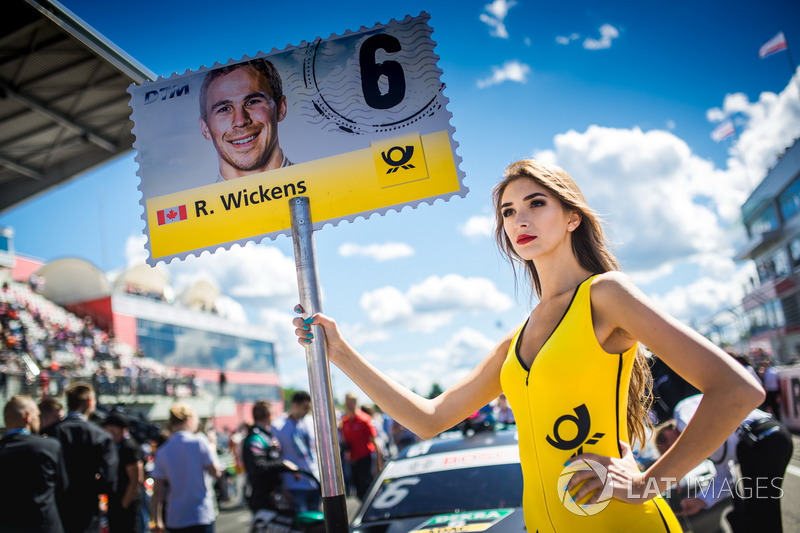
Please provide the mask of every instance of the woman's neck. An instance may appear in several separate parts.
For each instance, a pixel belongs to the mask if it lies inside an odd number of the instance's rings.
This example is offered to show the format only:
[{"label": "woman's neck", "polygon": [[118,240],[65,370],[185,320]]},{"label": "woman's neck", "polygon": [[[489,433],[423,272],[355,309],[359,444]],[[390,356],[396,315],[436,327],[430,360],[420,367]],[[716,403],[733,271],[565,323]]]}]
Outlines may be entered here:
[{"label": "woman's neck", "polygon": [[552,299],[560,296],[567,292],[571,293],[582,282],[594,274],[581,266],[570,252],[569,259],[560,261],[541,261],[536,263],[536,267],[541,289],[540,302],[546,302]]}]

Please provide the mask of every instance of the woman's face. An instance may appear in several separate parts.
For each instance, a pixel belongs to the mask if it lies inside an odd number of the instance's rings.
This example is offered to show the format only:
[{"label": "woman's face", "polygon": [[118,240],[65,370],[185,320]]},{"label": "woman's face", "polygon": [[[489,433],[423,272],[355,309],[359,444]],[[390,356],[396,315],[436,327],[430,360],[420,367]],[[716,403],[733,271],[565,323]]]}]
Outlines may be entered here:
[{"label": "woman's face", "polygon": [[502,194],[500,205],[500,211],[505,232],[517,254],[524,260],[532,260],[555,249],[564,243],[569,244],[568,234],[578,226],[579,218],[577,214],[566,211],[558,198],[550,191],[529,178],[518,178],[508,184]]}]

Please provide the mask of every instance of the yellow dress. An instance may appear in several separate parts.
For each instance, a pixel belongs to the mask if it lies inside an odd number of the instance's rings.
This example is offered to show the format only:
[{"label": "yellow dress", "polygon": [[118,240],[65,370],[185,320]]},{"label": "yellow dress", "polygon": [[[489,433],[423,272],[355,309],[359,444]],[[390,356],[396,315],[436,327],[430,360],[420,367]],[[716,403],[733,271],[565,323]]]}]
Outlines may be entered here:
[{"label": "yellow dress", "polygon": [[[612,498],[603,490],[597,504],[585,507],[575,503],[564,489],[571,476],[563,465],[580,452],[621,458],[620,441],[629,442],[626,421],[629,382],[637,346],[621,354],[609,354],[602,349],[595,336],[591,313],[590,289],[593,278],[589,278],[578,287],[565,314],[534,360],[529,372],[518,353],[523,324],[514,336],[501,372],[502,388],[510,403],[517,422],[521,462],[524,480],[523,504],[527,531],[531,533],[616,532],[681,532],[682,528],[666,502],[659,496],[642,504],[631,504]],[[591,467],[604,477],[603,465],[584,463],[585,468]]]}]

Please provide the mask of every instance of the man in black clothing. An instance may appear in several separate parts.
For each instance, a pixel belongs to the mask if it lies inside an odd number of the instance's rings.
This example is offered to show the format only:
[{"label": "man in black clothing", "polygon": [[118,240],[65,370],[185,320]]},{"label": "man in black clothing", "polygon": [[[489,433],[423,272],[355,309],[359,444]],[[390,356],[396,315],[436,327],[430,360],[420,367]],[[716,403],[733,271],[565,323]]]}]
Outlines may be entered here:
[{"label": "man in black clothing", "polygon": [[243,442],[242,452],[247,478],[247,487],[246,491],[248,505],[254,513],[261,509],[277,509],[282,486],[281,479],[281,473],[289,471],[298,471],[297,465],[289,461],[281,459],[281,451],[279,442],[270,432],[271,415],[268,401],[260,400],[254,404],[252,411],[254,422]]},{"label": "man in black clothing", "polygon": [[86,383],[75,383],[66,390],[68,416],[50,431],[50,435],[61,442],[68,475],[70,482],[70,490],[59,504],[61,519],[66,533],[100,533],[99,494],[110,494],[115,490],[118,466],[118,458],[114,443],[110,435],[87,419],[95,409],[96,401],[93,388]]},{"label": "man in black clothing", "polygon": [[122,413],[112,412],[100,423],[112,437],[116,445],[119,461],[117,484],[116,490],[108,495],[108,518],[110,533],[139,533],[143,530],[141,522],[141,490],[144,479],[143,462],[143,454],[139,443],[130,435],[128,420]]},{"label": "man in black clothing", "polygon": [[39,409],[30,397],[17,395],[11,398],[5,407],[4,414],[7,430],[4,437],[0,442],[0,470],[4,479],[0,485],[0,531],[11,533],[63,533],[63,527],[58,513],[57,498],[61,498],[66,490],[67,476],[59,441],[35,435],[39,429]]}]

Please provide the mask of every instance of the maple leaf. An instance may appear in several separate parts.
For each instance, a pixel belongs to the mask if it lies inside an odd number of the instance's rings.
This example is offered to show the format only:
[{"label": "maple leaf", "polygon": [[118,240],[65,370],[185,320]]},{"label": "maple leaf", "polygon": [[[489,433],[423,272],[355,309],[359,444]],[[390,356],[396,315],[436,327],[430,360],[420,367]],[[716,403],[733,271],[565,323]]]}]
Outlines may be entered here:
[{"label": "maple leaf", "polygon": [[166,215],[170,220],[174,219],[179,214],[175,212],[175,211],[171,209]]}]

